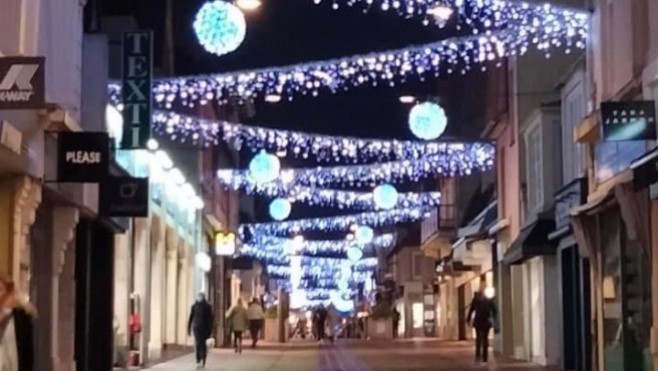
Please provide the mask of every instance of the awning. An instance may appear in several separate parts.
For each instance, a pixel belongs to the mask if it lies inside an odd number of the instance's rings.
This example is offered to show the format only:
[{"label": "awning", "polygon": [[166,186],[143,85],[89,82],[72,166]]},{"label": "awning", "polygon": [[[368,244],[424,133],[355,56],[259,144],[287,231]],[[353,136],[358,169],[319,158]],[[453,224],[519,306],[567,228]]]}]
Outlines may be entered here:
[{"label": "awning", "polygon": [[520,264],[527,260],[537,256],[552,255],[556,253],[556,246],[548,240],[548,236],[555,228],[555,224],[554,220],[549,218],[540,216],[541,217],[521,230],[520,234],[505,253],[503,257],[503,263],[510,265],[516,264]]},{"label": "awning", "polygon": [[486,235],[491,227],[498,221],[498,211],[497,202],[495,201],[491,203],[466,226],[458,230],[458,237],[472,237],[478,235]]}]

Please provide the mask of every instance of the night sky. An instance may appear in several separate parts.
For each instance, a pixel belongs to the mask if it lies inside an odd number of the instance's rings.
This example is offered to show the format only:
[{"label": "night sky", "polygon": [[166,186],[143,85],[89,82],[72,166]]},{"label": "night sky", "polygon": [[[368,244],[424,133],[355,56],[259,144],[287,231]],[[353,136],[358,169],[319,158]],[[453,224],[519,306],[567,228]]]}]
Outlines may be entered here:
[{"label": "night sky", "polygon": [[[376,8],[365,14],[360,8],[341,7],[338,11],[332,9],[330,0],[324,0],[321,5],[314,5],[312,0],[262,0],[263,4],[256,12],[247,13],[247,37],[238,50],[228,55],[219,57],[208,53],[198,44],[192,26],[195,15],[204,0],[174,0],[175,60],[177,76],[237,70],[259,67],[276,66],[390,49],[439,40],[459,33],[449,26],[442,30],[433,25],[423,26],[420,18],[405,19],[392,12],[386,13]],[[261,100],[256,101],[256,116],[245,123],[257,125],[327,134],[385,138],[414,139],[407,125],[407,115],[411,106],[402,104],[397,100],[400,94],[411,94],[419,97],[436,96],[448,114],[449,124],[444,137],[454,137],[469,140],[476,139],[483,125],[484,73],[471,72],[465,76],[457,75],[411,82],[391,88],[382,84],[377,88],[362,87],[334,95],[325,91],[318,97],[296,96],[292,102],[284,100],[276,104],[266,103]],[[132,15],[136,17],[140,27],[154,30],[156,37],[156,66],[161,55],[164,25],[164,0],[97,0],[101,15]],[[292,218],[318,214],[305,208],[301,210],[296,204]],[[323,211],[322,215],[333,214],[331,210]]]}]

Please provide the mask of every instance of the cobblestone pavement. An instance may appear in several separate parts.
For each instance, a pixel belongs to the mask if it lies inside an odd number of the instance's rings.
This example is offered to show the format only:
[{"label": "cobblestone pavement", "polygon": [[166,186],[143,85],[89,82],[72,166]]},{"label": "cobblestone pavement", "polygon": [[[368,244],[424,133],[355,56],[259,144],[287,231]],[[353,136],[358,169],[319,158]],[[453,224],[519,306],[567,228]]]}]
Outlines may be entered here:
[{"label": "cobblestone pavement", "polygon": [[[268,344],[256,349],[245,347],[242,354],[235,354],[232,349],[215,349],[210,353],[206,370],[211,371],[382,371],[442,371],[481,370],[514,371],[530,371],[553,370],[525,363],[502,360],[494,357],[485,365],[473,363],[473,350],[471,344],[461,343],[423,340],[385,341],[338,341],[334,346],[326,345],[319,347],[316,343]],[[169,362],[155,366],[151,370],[187,371],[196,369],[193,355],[188,355]]]}]

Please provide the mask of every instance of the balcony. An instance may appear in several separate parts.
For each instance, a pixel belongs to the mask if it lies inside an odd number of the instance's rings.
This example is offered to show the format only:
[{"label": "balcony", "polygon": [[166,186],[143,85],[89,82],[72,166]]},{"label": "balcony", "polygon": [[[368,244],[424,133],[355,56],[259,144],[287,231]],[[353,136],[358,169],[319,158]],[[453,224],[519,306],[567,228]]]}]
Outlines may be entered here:
[{"label": "balcony", "polygon": [[450,253],[451,247],[450,241],[456,236],[456,208],[454,204],[442,204],[439,208],[433,211],[430,216],[421,223],[421,236],[420,240],[421,244],[421,249],[426,256],[438,259]]}]

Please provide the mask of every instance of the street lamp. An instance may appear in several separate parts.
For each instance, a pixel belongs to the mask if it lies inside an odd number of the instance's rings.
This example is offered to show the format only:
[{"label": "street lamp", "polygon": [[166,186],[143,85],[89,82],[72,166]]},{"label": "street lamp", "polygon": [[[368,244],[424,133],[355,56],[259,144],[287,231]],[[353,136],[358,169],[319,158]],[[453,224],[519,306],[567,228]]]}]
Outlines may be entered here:
[{"label": "street lamp", "polygon": [[401,95],[399,98],[400,103],[407,104],[411,104],[415,102],[416,100],[416,98],[414,96],[410,95]]},{"label": "street lamp", "polygon": [[251,11],[255,10],[261,6],[262,5],[260,0],[236,0],[236,5],[240,8],[247,11]]}]

